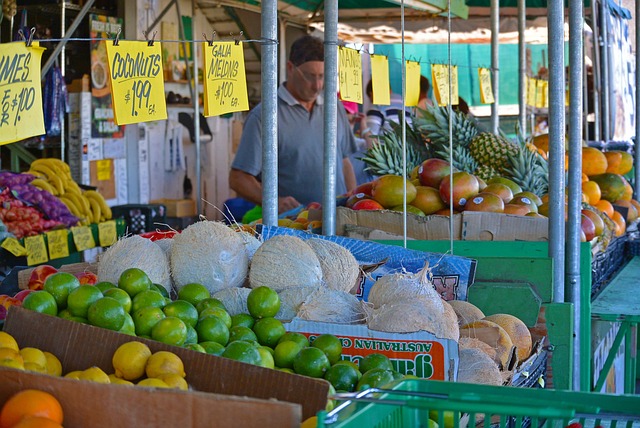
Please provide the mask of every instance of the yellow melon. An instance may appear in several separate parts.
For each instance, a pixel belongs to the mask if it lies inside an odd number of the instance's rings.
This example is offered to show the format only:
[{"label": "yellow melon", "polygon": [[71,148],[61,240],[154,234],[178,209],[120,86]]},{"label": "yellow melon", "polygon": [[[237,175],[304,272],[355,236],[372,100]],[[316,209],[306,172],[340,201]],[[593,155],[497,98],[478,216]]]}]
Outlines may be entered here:
[{"label": "yellow melon", "polygon": [[515,316],[508,314],[495,314],[486,317],[483,319],[491,321],[501,326],[507,333],[516,347],[517,351],[518,361],[523,361],[530,356],[532,348],[532,340],[530,332],[528,328],[524,322]]},{"label": "yellow melon", "polygon": [[460,327],[460,337],[469,337],[478,339],[490,345],[496,352],[495,362],[500,365],[503,370],[507,370],[511,356],[513,352],[514,345],[508,333],[498,324],[490,320],[482,319],[473,322]]},{"label": "yellow melon", "polygon": [[478,320],[483,319],[485,316],[483,312],[476,306],[466,301],[455,300],[447,301],[451,306],[456,314],[458,318],[458,324],[461,326],[472,322]]}]

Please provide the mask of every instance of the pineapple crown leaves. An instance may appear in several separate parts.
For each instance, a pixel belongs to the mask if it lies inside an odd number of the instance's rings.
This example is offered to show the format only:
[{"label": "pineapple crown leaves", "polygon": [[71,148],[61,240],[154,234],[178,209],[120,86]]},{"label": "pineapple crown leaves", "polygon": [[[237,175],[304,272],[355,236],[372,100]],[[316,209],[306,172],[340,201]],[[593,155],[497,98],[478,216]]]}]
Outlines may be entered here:
[{"label": "pineapple crown leaves", "polygon": [[[448,144],[449,138],[449,112],[447,107],[432,106],[427,106],[426,110],[418,109],[422,114],[414,119],[415,125],[420,132],[430,139],[432,144],[438,146]],[[471,140],[479,131],[477,124],[463,113],[456,111],[452,111],[453,139],[454,145],[459,145],[468,146]]]},{"label": "pineapple crown leaves", "polygon": [[394,132],[384,132],[379,142],[374,144],[360,159],[367,164],[365,171],[369,171],[376,175],[381,175],[390,174],[407,176],[409,172],[422,163],[425,159],[414,144],[406,144],[407,152],[406,159],[407,171],[403,172],[402,167],[402,146],[398,137]]}]

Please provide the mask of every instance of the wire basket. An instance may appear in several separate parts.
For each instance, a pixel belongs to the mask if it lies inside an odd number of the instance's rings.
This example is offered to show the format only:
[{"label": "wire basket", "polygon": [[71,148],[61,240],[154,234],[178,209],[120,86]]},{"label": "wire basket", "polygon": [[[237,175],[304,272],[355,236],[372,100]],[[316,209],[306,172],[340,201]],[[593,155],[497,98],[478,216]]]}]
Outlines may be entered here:
[{"label": "wire basket", "polygon": [[372,388],[355,393],[336,394],[332,397],[343,402],[330,412],[323,411],[318,413],[318,427],[336,427],[407,428],[418,427],[433,428],[436,422],[439,427],[450,428],[490,427],[495,428],[520,428],[525,426],[562,428],[577,422],[584,428],[607,427],[640,428],[640,396],[620,395],[524,388],[494,386],[414,379],[404,379],[391,384],[385,389]]},{"label": "wire basket", "polygon": [[625,265],[629,258],[626,244],[627,240],[626,234],[612,240],[605,251],[597,253],[593,259],[591,264],[592,276],[591,298],[593,299],[608,283],[621,268]]}]

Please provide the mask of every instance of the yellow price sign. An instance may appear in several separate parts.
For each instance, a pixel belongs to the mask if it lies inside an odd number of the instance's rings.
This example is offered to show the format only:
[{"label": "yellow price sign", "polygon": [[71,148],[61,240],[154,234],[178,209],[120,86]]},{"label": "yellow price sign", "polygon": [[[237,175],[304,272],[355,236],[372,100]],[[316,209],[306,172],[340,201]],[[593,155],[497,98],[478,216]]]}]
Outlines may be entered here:
[{"label": "yellow price sign", "polygon": [[69,256],[68,238],[68,231],[65,229],[63,229],[46,232],[47,238],[48,248],[50,259],[55,259],[67,257]]},{"label": "yellow price sign", "polygon": [[247,88],[243,46],[241,42],[218,42],[210,44],[203,44],[204,60],[204,116],[220,115],[228,113],[249,110],[248,95]]},{"label": "yellow price sign", "polygon": [[449,86],[451,89],[451,104],[456,106],[459,102],[458,93],[458,75],[457,66],[452,66],[450,69],[447,65],[439,64],[432,64],[432,81],[435,82],[434,86],[434,94],[439,106],[445,106],[449,104]]},{"label": "yellow price sign", "polygon": [[22,246],[18,240],[14,238],[8,237],[2,241],[1,247],[5,249],[15,256],[19,257],[27,255],[26,249]]},{"label": "yellow price sign", "polygon": [[480,93],[481,103],[486,104],[490,104],[495,102],[493,93],[492,88],[491,76],[489,68],[478,68],[478,72],[480,87]]},{"label": "yellow price sign", "polygon": [[78,226],[76,227],[72,227],[71,231],[76,249],[80,252],[89,249],[93,248],[96,246],[94,238],[90,227],[86,226]]},{"label": "yellow price sign", "polygon": [[349,48],[338,46],[338,59],[339,63],[338,67],[340,96],[342,100],[354,102],[361,104],[363,103],[362,66],[362,56],[359,51]]},{"label": "yellow price sign", "polygon": [[113,245],[117,241],[116,223],[114,219],[109,221],[103,222],[98,224],[98,234],[99,238],[100,246],[105,247]]},{"label": "yellow price sign", "polygon": [[527,86],[526,100],[526,104],[530,106],[535,107],[536,103],[536,90],[537,86],[536,79],[527,76],[526,79]]},{"label": "yellow price sign", "polygon": [[0,75],[0,87],[2,87],[0,101],[0,145],[6,144],[34,136],[45,134],[41,79],[41,57],[44,50],[35,43],[29,48],[24,42],[0,43],[0,59],[3,71]]},{"label": "yellow price sign", "polygon": [[35,235],[37,236],[25,237],[24,242],[27,254],[27,265],[30,266],[45,263],[49,260],[46,246],[43,235]]},{"label": "yellow price sign", "polygon": [[98,181],[107,181],[111,179],[111,166],[113,160],[109,159],[96,160],[96,176]]},{"label": "yellow price sign", "polygon": [[373,98],[372,101],[374,105],[390,105],[390,83],[389,74],[388,57],[381,55],[371,55],[372,81]]},{"label": "yellow price sign", "polygon": [[420,95],[420,77],[421,73],[420,64],[414,61],[406,61],[405,68],[406,83],[405,100],[405,106],[412,107],[417,106],[419,101]]},{"label": "yellow price sign", "polygon": [[151,46],[146,42],[120,40],[117,45],[106,43],[107,55],[115,123],[120,125],[167,119],[167,114],[164,87],[161,43],[155,43]]}]

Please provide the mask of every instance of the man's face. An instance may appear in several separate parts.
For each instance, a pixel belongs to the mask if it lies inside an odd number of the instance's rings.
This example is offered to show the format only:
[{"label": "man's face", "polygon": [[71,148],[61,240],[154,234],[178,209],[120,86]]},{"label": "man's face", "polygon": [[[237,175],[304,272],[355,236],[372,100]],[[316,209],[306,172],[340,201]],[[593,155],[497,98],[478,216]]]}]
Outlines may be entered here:
[{"label": "man's face", "polygon": [[290,62],[288,64],[289,69],[287,86],[292,95],[301,101],[311,102],[316,99],[323,89],[324,85],[324,62],[320,61],[309,61],[297,66]]}]

